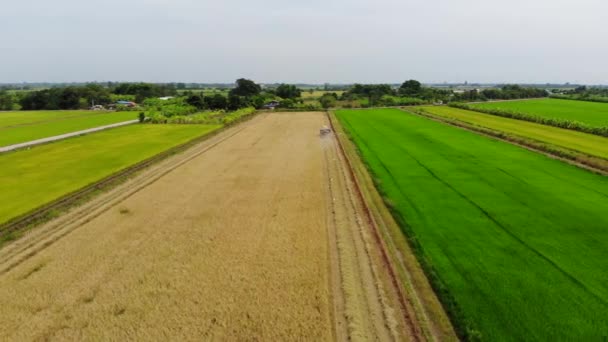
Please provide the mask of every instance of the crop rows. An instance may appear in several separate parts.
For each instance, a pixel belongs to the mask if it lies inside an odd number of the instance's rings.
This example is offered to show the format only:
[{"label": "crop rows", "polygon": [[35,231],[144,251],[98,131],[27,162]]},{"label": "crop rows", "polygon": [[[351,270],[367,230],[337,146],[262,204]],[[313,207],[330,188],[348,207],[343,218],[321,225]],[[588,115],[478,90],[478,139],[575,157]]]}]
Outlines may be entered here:
[{"label": "crop rows", "polygon": [[336,114],[358,147],[386,200],[418,255],[461,336],[465,338],[481,337],[488,340],[599,339],[608,333],[608,288],[601,270],[608,269],[608,216],[608,182],[605,178],[527,150],[398,110],[377,110],[355,111],[341,110]]}]

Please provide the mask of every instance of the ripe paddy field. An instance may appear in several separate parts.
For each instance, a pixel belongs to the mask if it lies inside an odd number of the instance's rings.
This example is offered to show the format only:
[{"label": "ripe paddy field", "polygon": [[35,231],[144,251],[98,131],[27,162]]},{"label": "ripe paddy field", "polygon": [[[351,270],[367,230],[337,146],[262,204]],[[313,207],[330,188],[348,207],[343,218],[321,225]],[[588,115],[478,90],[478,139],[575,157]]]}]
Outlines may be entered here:
[{"label": "ripe paddy field", "polygon": [[[272,113],[260,114],[250,120],[231,127],[141,172],[137,176],[0,248],[0,340],[90,339],[95,340],[403,340],[423,341],[440,335],[442,340],[456,340],[449,330],[438,332],[428,318],[409,307],[411,299],[404,298],[381,243],[376,240],[344,158],[333,135],[319,137],[319,128],[329,124],[325,113]],[[26,164],[6,175],[14,182],[3,189],[22,188],[23,193],[40,191],[46,172],[38,171],[34,164],[49,164],[54,177],[46,182],[60,182],[61,188],[105,165],[117,169],[124,158],[133,161],[141,150],[153,154],[155,149],[202,133],[204,126],[133,125],[0,156]],[[54,168],[53,162],[78,152],[81,165],[64,161]],[[104,157],[86,159],[93,146],[104,147]],[[24,188],[25,181],[15,181],[25,171],[37,173],[27,180],[37,183]],[[17,193],[10,198],[18,202]]]},{"label": "ripe paddy field", "polygon": [[337,110],[336,115],[356,145],[406,235],[415,249],[461,336],[478,337],[491,341],[526,340],[600,340],[608,335],[608,216],[608,179],[576,167],[531,151],[396,109],[373,109],[369,110]]}]

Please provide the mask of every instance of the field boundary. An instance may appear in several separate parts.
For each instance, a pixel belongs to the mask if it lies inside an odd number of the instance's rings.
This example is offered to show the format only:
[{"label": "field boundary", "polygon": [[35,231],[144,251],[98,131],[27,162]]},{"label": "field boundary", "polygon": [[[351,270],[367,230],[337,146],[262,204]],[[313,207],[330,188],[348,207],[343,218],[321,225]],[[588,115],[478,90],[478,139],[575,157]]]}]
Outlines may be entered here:
[{"label": "field boundary", "polygon": [[415,319],[417,324],[421,327],[423,336],[428,340],[445,341],[457,341],[458,339],[450,320],[443,308],[421,266],[409,245],[401,229],[386,206],[384,200],[376,188],[366,166],[360,158],[358,151],[332,112],[328,110],[327,114],[330,124],[338,142],[339,148],[345,159],[358,196],[361,201],[366,215],[366,219],[373,229],[373,234],[379,246],[395,287],[398,289],[400,299],[408,312],[412,310],[414,316],[408,319]]},{"label": "field boundary", "polygon": [[478,125],[471,124],[457,119],[451,119],[435,115],[420,109],[418,110],[402,110],[406,113],[416,115],[478,134],[524,148],[534,152],[539,153],[551,158],[555,159],[600,175],[608,176],[608,161],[602,158],[589,155],[582,152],[555,145],[519,135],[511,134]]},{"label": "field boundary", "polygon": [[[230,124],[226,125],[206,134],[194,138],[182,144],[175,146],[105,177],[79,189],[64,195],[54,200],[28,212],[0,224],[0,248],[4,242],[11,241],[19,237],[19,234],[51,220],[59,216],[68,210],[85,202],[100,194],[108,191],[123,183],[145,169],[162,161],[174,155],[181,153],[198,144],[222,133],[228,129],[238,124],[251,119],[259,113],[255,111],[253,114],[245,116]],[[220,142],[230,137],[230,136],[220,141]]]}]

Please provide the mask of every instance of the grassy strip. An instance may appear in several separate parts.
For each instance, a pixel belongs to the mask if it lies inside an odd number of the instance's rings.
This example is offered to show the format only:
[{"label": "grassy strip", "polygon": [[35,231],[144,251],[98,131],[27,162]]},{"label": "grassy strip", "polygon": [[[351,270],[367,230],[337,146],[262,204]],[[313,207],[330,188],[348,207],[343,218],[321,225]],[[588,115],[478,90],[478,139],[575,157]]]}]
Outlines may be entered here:
[{"label": "grassy strip", "polygon": [[449,318],[438,299],[415,254],[387,205],[390,201],[379,193],[377,181],[371,177],[371,171],[366,163],[362,161],[360,152],[353,143],[349,132],[345,131],[333,112],[328,113],[335,133],[341,144],[353,170],[366,204],[368,205],[374,221],[378,227],[392,260],[401,283],[402,290],[407,294],[410,303],[415,311],[417,321],[421,326],[427,340],[448,341],[458,340]]},{"label": "grassy strip", "polygon": [[603,141],[605,138],[585,134],[580,132],[564,131],[558,128],[540,126],[535,123],[524,123],[505,118],[491,116],[449,107],[416,107],[408,110],[408,111],[450,124],[504,140],[562,158],[575,163],[584,165],[602,172],[608,172],[608,145]]},{"label": "grassy strip", "polygon": [[608,223],[605,213],[608,209],[608,185],[605,178],[520,148],[397,110],[344,111],[337,111],[338,117],[356,144],[375,178],[380,190],[388,199],[396,219],[401,225],[462,338],[496,340],[600,339],[607,334],[608,288],[603,280],[606,272],[597,272],[608,268],[605,227]]},{"label": "grassy strip", "polygon": [[534,115],[527,113],[504,109],[479,107],[479,105],[471,105],[460,103],[450,103],[449,106],[456,108],[472,111],[509,118],[526,121],[567,129],[578,131],[601,136],[608,137],[608,126],[599,127],[572,120]]},{"label": "grassy strip", "polygon": [[0,146],[6,146],[49,137],[78,131],[137,119],[137,114],[133,112],[115,112],[97,115],[78,116],[59,120],[43,122],[35,124],[22,126],[11,127],[0,130]]}]

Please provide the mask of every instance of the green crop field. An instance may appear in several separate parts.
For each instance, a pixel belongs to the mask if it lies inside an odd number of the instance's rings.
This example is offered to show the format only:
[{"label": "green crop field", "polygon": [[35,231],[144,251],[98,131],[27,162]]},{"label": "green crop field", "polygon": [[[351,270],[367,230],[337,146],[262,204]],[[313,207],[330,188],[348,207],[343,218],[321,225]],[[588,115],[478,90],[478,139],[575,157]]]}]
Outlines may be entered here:
[{"label": "green crop field", "polygon": [[455,303],[461,314],[452,314],[460,327],[468,326],[477,330],[487,341],[546,341],[550,340],[577,341],[600,341],[608,335],[608,178],[600,176],[516,146],[395,109],[341,110],[335,113],[355,142],[407,235],[414,240],[420,257],[433,267],[435,283],[444,285],[439,294],[446,303]]},{"label": "green crop field", "polygon": [[50,144],[38,146],[32,149],[0,154],[0,208],[0,223],[28,212],[42,205],[112,174],[118,171],[170,148],[186,142],[194,138],[208,133],[220,127],[208,125],[132,125],[65,140]]},{"label": "green crop field", "polygon": [[442,117],[454,119],[475,125],[495,130],[528,138],[585,153],[590,155],[608,159],[608,138],[576,131],[559,128],[530,122],[507,118],[445,106],[420,106],[412,110],[422,110],[428,113]]},{"label": "green crop field", "polygon": [[106,114],[108,112],[101,112],[78,110],[68,110],[66,111],[58,110],[56,111],[14,111],[0,112],[0,129],[12,126],[39,123],[69,118],[73,118],[94,115]]},{"label": "green crop field", "polygon": [[600,103],[571,100],[553,99],[540,99],[536,100],[510,101],[471,104],[472,108],[493,109],[504,110],[523,113],[545,118],[553,118],[580,122],[595,127],[608,127],[608,103]]},{"label": "green crop field", "polygon": [[38,112],[8,112],[0,113],[0,146],[5,146],[29,141],[53,136],[87,129],[131,120],[137,119],[137,112],[105,112],[81,111],[40,111]]}]

